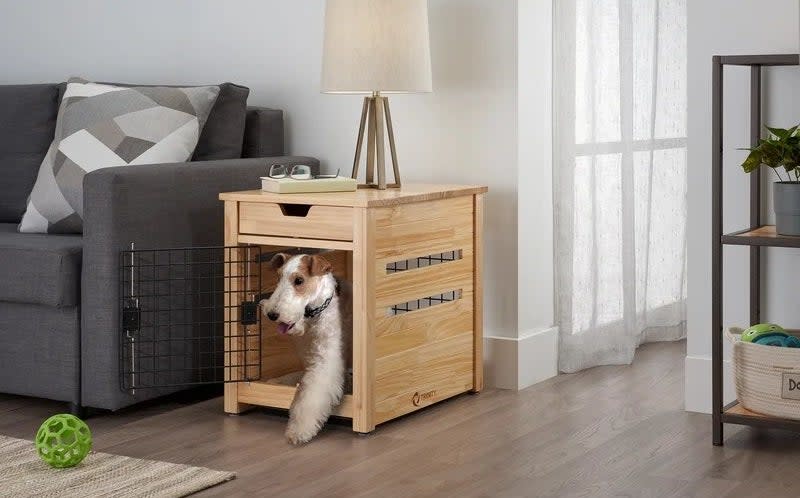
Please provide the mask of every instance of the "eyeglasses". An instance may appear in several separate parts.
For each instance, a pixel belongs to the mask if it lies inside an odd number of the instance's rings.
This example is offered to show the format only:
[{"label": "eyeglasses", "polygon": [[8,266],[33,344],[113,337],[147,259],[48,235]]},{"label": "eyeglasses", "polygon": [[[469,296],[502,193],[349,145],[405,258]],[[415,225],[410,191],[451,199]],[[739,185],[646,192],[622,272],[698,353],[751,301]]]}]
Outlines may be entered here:
[{"label": "eyeglasses", "polygon": [[276,179],[280,179],[289,177],[295,180],[305,180],[325,178],[337,178],[339,175],[339,170],[338,168],[336,174],[330,175],[313,175],[311,171],[311,167],[306,165],[298,165],[288,166],[280,164],[271,165],[268,173],[268,177]]}]

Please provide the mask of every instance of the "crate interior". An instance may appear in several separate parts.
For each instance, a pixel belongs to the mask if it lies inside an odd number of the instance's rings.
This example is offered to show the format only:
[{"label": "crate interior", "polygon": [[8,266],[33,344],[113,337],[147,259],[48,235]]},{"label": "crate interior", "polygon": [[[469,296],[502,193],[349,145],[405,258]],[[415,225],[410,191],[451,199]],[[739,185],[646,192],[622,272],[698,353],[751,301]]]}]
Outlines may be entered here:
[{"label": "crate interior", "polygon": [[[261,372],[260,379],[253,382],[277,385],[291,385],[302,374],[303,364],[299,353],[302,349],[302,339],[295,336],[284,335],[277,332],[277,323],[270,321],[262,313],[261,322]],[[251,278],[260,278],[258,286],[261,291],[260,298],[267,298],[276,287],[279,276],[277,271],[272,267],[271,262],[274,255],[278,253],[285,253],[290,255],[301,254],[319,254],[331,263],[334,275],[342,281],[351,282],[352,253],[348,251],[279,246],[260,246],[260,261],[256,263],[261,266],[260,271],[250,272]]]},{"label": "crate interior", "polygon": [[[261,376],[255,383],[278,385],[291,385],[302,371],[303,367],[296,343],[297,339],[277,332],[277,324],[268,320],[262,316],[261,327]],[[259,275],[261,296],[266,297],[273,291],[279,278],[276,270],[272,268],[270,261],[275,254],[282,252],[290,254],[318,254],[326,258],[332,265],[334,275],[341,280],[352,284],[352,252],[350,251],[262,245],[259,252],[261,269],[247,272],[252,275]],[[387,263],[384,268],[387,275],[458,261],[462,258],[462,250],[455,250],[442,253],[431,254]],[[451,302],[462,298],[462,289],[454,289],[444,293],[428,296],[421,296],[406,302],[395,303],[386,307],[384,316],[393,316],[425,309],[441,304]],[[352,393],[352,373],[350,370],[346,387],[347,394]],[[348,362],[349,368],[352,362]]]}]

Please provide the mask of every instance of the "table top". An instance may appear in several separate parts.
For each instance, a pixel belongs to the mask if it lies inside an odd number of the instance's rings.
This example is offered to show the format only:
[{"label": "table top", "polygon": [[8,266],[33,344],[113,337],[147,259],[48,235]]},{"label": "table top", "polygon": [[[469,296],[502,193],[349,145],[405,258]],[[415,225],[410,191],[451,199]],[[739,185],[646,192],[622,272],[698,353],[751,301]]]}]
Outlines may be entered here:
[{"label": "table top", "polygon": [[371,188],[360,188],[356,191],[346,192],[304,193],[279,194],[255,190],[219,193],[219,199],[225,201],[235,201],[292,204],[306,204],[336,206],[365,207],[380,207],[449,198],[468,195],[482,194],[488,191],[488,187],[475,185],[437,184],[404,184],[399,188],[389,188],[382,190]]}]

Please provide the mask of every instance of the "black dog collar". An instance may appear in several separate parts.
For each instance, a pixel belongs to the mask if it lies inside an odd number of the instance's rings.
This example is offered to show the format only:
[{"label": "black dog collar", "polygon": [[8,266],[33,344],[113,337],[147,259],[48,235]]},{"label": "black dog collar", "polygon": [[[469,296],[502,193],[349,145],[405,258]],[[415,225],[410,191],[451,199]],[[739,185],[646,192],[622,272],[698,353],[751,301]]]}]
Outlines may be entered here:
[{"label": "black dog collar", "polygon": [[315,308],[311,308],[307,305],[304,312],[304,318],[308,319],[317,317],[329,306],[334,296],[339,294],[340,290],[340,286],[338,280],[336,285],[335,294],[326,299],[323,304]]},{"label": "black dog collar", "polygon": [[333,294],[323,302],[323,304],[315,308],[311,308],[308,306],[306,306],[304,314],[304,318],[308,319],[316,317],[320,315],[330,304],[332,300]]}]

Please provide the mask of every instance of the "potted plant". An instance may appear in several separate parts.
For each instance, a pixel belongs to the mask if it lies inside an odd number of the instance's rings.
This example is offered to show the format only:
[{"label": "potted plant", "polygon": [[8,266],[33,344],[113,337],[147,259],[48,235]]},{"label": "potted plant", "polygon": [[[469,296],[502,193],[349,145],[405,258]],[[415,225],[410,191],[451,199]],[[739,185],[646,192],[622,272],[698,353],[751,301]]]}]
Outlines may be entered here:
[{"label": "potted plant", "polygon": [[798,136],[798,125],[788,129],[766,127],[770,134],[768,138],[760,139],[758,145],[749,149],[750,153],[742,165],[743,170],[749,174],[763,165],[768,167],[774,172],[778,179],[773,185],[773,206],[776,216],[776,232],[781,235],[800,236],[800,136]]}]

